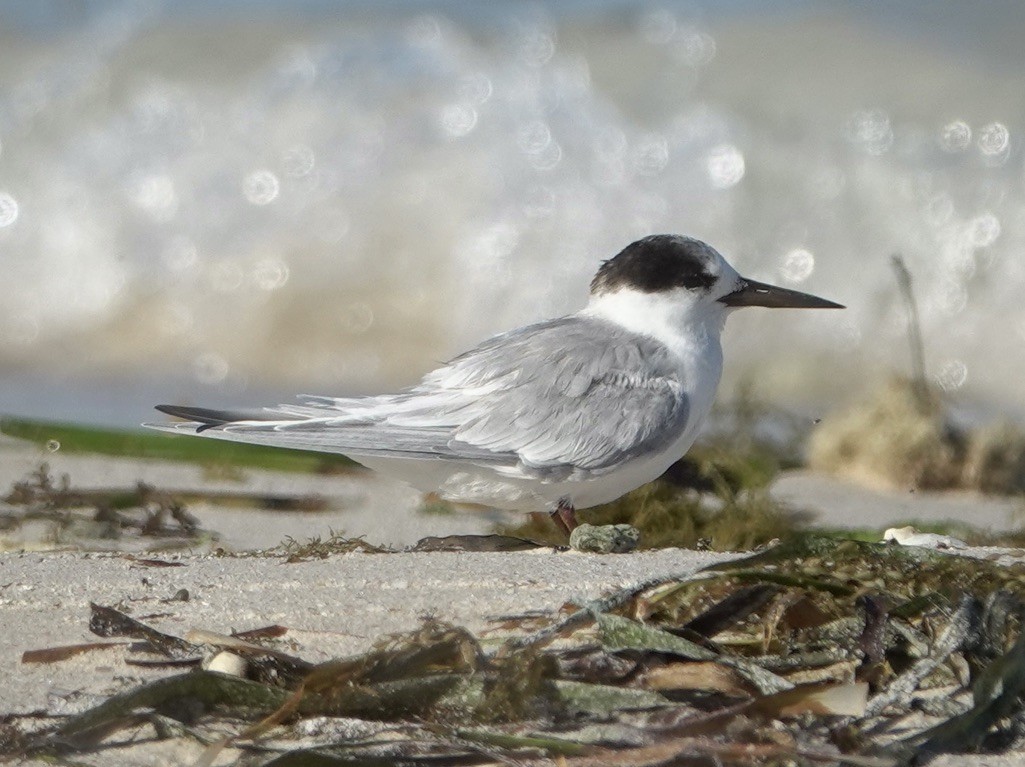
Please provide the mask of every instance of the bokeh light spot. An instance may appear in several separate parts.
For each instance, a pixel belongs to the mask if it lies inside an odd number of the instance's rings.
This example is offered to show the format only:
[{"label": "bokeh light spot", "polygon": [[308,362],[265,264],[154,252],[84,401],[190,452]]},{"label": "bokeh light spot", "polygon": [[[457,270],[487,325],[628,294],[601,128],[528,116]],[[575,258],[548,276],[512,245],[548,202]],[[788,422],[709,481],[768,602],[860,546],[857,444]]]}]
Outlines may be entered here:
[{"label": "bokeh light spot", "polygon": [[706,165],[711,185],[718,189],[726,189],[734,186],[741,181],[745,173],[745,159],[743,153],[735,146],[731,144],[720,144],[712,149],[707,156]]},{"label": "bokeh light spot", "polygon": [[1001,233],[1001,226],[1000,221],[994,214],[986,212],[975,217],[968,223],[967,234],[970,243],[976,247],[986,247],[994,243]]},{"label": "bokeh light spot", "polygon": [[285,285],[289,277],[289,269],[287,264],[278,258],[266,258],[257,263],[253,271],[253,281],[259,289],[266,291],[277,290]]},{"label": "bokeh light spot", "polygon": [[554,32],[549,32],[542,29],[536,29],[525,32],[520,39],[520,59],[530,67],[542,67],[552,59],[556,49],[556,44]]},{"label": "bokeh light spot", "polygon": [[528,155],[528,163],[537,170],[546,171],[554,169],[561,161],[563,157],[563,151],[560,145],[556,141],[552,140],[544,149],[539,152]]},{"label": "bokeh light spot", "polygon": [[452,137],[457,138],[465,136],[472,132],[477,125],[478,113],[471,105],[464,103],[454,103],[443,108],[440,117],[441,125],[445,133]]},{"label": "bokeh light spot", "polygon": [[941,129],[939,139],[941,148],[945,151],[952,153],[965,151],[971,145],[972,133],[970,126],[964,120],[954,120]]},{"label": "bokeh light spot", "polygon": [[784,280],[791,283],[801,283],[808,279],[814,271],[815,265],[815,257],[811,252],[803,248],[794,248],[784,255],[781,266],[781,273]]},{"label": "bokeh light spot", "polygon": [[1004,153],[1008,150],[1010,142],[1010,133],[1006,126],[998,122],[993,122],[983,127],[980,131],[978,139],[978,146],[981,154],[991,157],[996,157]]},{"label": "bokeh light spot", "polygon": [[700,67],[709,64],[715,57],[717,50],[715,39],[704,31],[691,27],[680,29],[676,36],[677,44],[674,50],[677,59],[691,67]]},{"label": "bokeh light spot", "polygon": [[266,169],[259,169],[246,176],[243,182],[243,194],[250,204],[261,206],[269,204],[278,197],[280,189],[280,183],[277,176],[271,171]]},{"label": "bokeh light spot", "polygon": [[178,199],[173,179],[168,175],[160,173],[138,175],[131,185],[131,196],[136,207],[150,214],[155,221],[167,221],[173,218],[177,212],[178,206]]},{"label": "bokeh light spot", "polygon": [[19,204],[13,196],[6,192],[0,192],[0,227],[6,227],[12,225],[17,219],[19,215]]},{"label": "bokeh light spot", "polygon": [[944,390],[948,392],[958,390],[964,386],[968,377],[968,369],[965,363],[959,359],[952,359],[943,364],[939,371],[935,376],[936,383]]},{"label": "bokeh light spot", "polygon": [[889,116],[885,111],[878,109],[856,111],[847,121],[847,135],[849,140],[871,155],[883,155],[893,144],[894,136]]}]

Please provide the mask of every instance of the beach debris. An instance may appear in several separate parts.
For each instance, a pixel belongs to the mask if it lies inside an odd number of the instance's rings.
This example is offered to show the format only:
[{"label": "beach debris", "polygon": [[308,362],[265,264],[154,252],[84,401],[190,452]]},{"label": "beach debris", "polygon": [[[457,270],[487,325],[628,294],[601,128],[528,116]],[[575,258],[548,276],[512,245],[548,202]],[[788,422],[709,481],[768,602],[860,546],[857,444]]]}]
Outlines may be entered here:
[{"label": "beach debris", "polygon": [[367,542],[362,536],[356,537],[346,537],[344,533],[331,530],[326,540],[316,536],[301,542],[289,537],[277,548],[277,552],[283,555],[287,563],[295,563],[327,558],[333,555],[357,552],[366,553],[386,553],[394,550],[384,546],[380,546]]},{"label": "beach debris", "polygon": [[21,660],[23,664],[62,662],[78,655],[96,651],[106,650],[126,646],[127,642],[89,642],[34,650],[26,650],[22,655]]},{"label": "beach debris", "polygon": [[989,494],[1004,494],[1025,493],[1025,432],[1020,427],[1007,422],[986,426],[971,433],[962,470],[962,486]]},{"label": "beach debris", "polygon": [[203,529],[199,520],[188,508],[188,504],[198,502],[284,512],[318,512],[331,507],[328,499],[312,493],[282,494],[236,490],[177,490],[168,493],[142,481],[130,487],[88,488],[75,487],[67,473],[55,477],[47,462],[42,462],[22,479],[13,484],[7,494],[0,499],[4,506],[0,516],[0,528],[14,544],[13,534],[35,523],[47,525],[46,537],[50,547],[73,546],[80,548],[106,549],[133,546],[149,549],[185,548],[216,541],[216,534]]},{"label": "beach debris", "polygon": [[970,489],[997,495],[1011,495],[1025,492],[1025,428],[1009,422],[976,427],[957,423],[952,416],[942,388],[926,376],[926,357],[910,273],[899,254],[892,259],[897,278],[898,290],[906,312],[911,371],[908,377],[894,376],[860,402],[824,418],[808,443],[808,465],[813,469],[842,476],[872,487],[900,490],[933,490]]},{"label": "beach debris", "polygon": [[924,400],[911,380],[895,377],[861,402],[838,414],[825,417],[817,430],[812,433],[808,447],[809,468],[848,478],[871,487],[901,490],[938,490],[965,489],[1000,495],[1012,495],[1025,491],[1025,430],[1011,422],[972,428],[953,423],[938,389],[930,388]]},{"label": "beach debris", "polygon": [[925,351],[917,303],[914,295],[912,275],[901,254],[896,253],[891,256],[891,264],[894,268],[898,290],[905,309],[907,320],[907,333],[909,345],[912,388],[921,408],[925,409],[931,406],[931,393],[926,374]]},{"label": "beach debris", "polygon": [[204,657],[200,666],[205,670],[212,671],[243,678],[247,676],[248,664],[244,658],[230,651],[222,650]]},{"label": "beach debris", "polygon": [[238,632],[228,635],[201,629],[192,629],[186,632],[184,640],[194,645],[203,647],[207,652],[207,657],[203,662],[208,662],[211,656],[223,652],[238,656],[246,662],[249,669],[248,676],[255,679],[265,678],[269,680],[290,679],[294,681],[299,680],[312,669],[313,664],[289,653],[284,652],[269,644],[260,644],[254,640],[277,639],[287,634],[288,628],[281,626],[272,626],[248,631]]},{"label": "beach debris", "polygon": [[883,537],[883,542],[892,541],[903,546],[919,546],[940,549],[962,549],[967,548],[968,544],[961,540],[948,535],[927,532],[921,533],[914,527],[909,525],[901,528],[890,528],[885,531]]},{"label": "beach debris", "polygon": [[283,554],[286,562],[291,563],[307,561],[351,553],[394,554],[401,551],[410,552],[467,551],[478,552],[503,552],[524,551],[550,547],[546,544],[519,537],[499,534],[473,535],[428,536],[403,549],[369,543],[362,536],[348,537],[343,532],[331,531],[326,539],[314,537],[301,542],[289,537],[271,553]]},{"label": "beach debris", "polygon": [[227,635],[199,629],[191,630],[181,637],[163,632],[115,607],[91,604],[89,631],[103,637],[125,637],[144,641],[136,646],[126,642],[90,643],[26,651],[22,657],[22,663],[48,663],[59,662],[86,652],[128,647],[132,653],[143,653],[161,655],[163,660],[129,658],[126,662],[135,665],[154,667],[200,666],[207,669],[262,680],[270,680],[280,683],[294,683],[302,679],[313,667],[312,663],[256,641],[273,641],[287,634],[288,627],[273,625]]},{"label": "beach debris", "polygon": [[[137,565],[144,567],[162,568],[181,567],[185,567],[186,563],[179,561],[170,561],[163,559],[159,559],[148,557],[141,557],[132,555],[127,553],[122,555],[124,559],[132,562]],[[184,598],[187,599],[187,592]]]},{"label": "beach debris", "polygon": [[950,424],[937,395],[929,397],[924,407],[916,385],[908,379],[894,378],[863,401],[839,414],[826,416],[811,436],[808,447],[808,464],[813,469],[848,478],[868,486],[887,489],[947,489],[959,487],[966,450],[965,435]]},{"label": "beach debris", "polygon": [[559,606],[543,626],[503,617],[484,640],[458,626],[428,617],[413,631],[380,639],[367,652],[314,665],[271,645],[288,630],[274,626],[230,636],[196,629],[169,643],[140,621],[102,610],[104,622],[170,652],[229,655],[225,673],[199,668],[140,685],[32,731],[13,731],[1,753],[29,758],[60,758],[124,747],[127,736],[193,742],[197,757],[212,763],[224,749],[252,764],[485,765],[553,760],[571,767],[702,762],[744,767],[773,762],[850,764],[862,767],[896,767],[927,755],[1009,747],[1025,719],[1025,565],[1005,566],[933,550],[805,536],[752,555],[686,575],[661,577],[573,607]]},{"label": "beach debris", "polygon": [[1025,694],[1025,632],[1020,632],[1013,646],[984,669],[972,687],[972,706],[965,711],[922,732],[905,737],[894,750],[908,761],[915,759],[919,763],[939,754],[971,751],[982,747],[993,730],[1003,720],[1015,724],[1020,732],[1022,699]]},{"label": "beach debris", "polygon": [[180,660],[198,656],[201,648],[181,638],[159,631],[115,608],[94,603],[90,603],[91,614],[89,624],[90,632],[102,637],[126,637],[144,640],[152,651],[171,659]]},{"label": "beach debris", "polygon": [[115,544],[123,546],[131,536],[135,545],[143,541],[145,547],[175,545],[188,546],[210,536],[178,497],[169,495],[141,482],[130,488],[80,489],[73,486],[67,473],[54,477],[47,462],[42,462],[24,478],[14,483],[3,500],[9,510],[6,516],[5,532],[8,536],[33,523],[40,523],[47,526],[46,537],[50,546],[80,546],[86,543],[95,548],[108,548]]},{"label": "beach debris", "polygon": [[277,639],[287,634],[289,630],[288,627],[278,624],[274,624],[266,626],[232,633],[232,637],[246,641],[254,641],[262,639]]},{"label": "beach debris", "polygon": [[627,553],[636,549],[640,539],[640,531],[634,526],[626,524],[601,525],[597,526],[585,523],[572,530],[569,539],[570,547],[577,551],[602,554],[621,553]]},{"label": "beach debris", "polygon": [[429,536],[421,539],[405,551],[416,552],[453,551],[498,552],[527,551],[542,548],[548,548],[545,544],[514,536],[495,534],[488,535],[467,535]]}]

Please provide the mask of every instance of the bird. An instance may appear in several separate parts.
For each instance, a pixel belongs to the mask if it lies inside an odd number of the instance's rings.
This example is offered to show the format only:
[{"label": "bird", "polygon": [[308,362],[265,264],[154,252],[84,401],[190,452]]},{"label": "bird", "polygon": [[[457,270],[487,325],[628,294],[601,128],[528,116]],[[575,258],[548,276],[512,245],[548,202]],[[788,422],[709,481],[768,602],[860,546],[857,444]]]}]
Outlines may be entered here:
[{"label": "bird", "polygon": [[742,307],[845,308],[840,304],[805,293],[744,278],[713,247],[694,237],[660,233],[635,241],[601,264],[590,284],[589,300],[580,311],[495,335],[424,376],[418,384],[393,394],[353,397],[300,395],[299,403],[238,411],[171,405],[156,405],[160,412],[186,420],[143,425],[168,432],[345,455],[365,466],[450,501],[525,512],[546,512],[567,533],[577,525],[575,511],[607,503],[660,476],[689,450],[711,409],[724,364],[720,337],[728,314]]}]

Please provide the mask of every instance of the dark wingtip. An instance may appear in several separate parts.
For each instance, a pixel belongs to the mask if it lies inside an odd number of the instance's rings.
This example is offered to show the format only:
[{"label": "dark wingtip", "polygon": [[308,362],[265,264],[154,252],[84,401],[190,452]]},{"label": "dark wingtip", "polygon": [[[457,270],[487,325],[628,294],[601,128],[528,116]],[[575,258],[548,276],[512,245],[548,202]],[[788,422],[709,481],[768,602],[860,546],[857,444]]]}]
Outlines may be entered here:
[{"label": "dark wingtip", "polygon": [[157,411],[176,417],[201,424],[196,430],[197,433],[213,428],[241,421],[273,421],[280,419],[280,414],[276,414],[265,409],[253,410],[218,410],[206,408],[172,405],[155,405]]},{"label": "dark wingtip", "polygon": [[155,409],[166,414],[203,424],[196,429],[197,433],[207,429],[228,423],[235,419],[231,418],[229,413],[203,408],[169,405],[156,405]]}]

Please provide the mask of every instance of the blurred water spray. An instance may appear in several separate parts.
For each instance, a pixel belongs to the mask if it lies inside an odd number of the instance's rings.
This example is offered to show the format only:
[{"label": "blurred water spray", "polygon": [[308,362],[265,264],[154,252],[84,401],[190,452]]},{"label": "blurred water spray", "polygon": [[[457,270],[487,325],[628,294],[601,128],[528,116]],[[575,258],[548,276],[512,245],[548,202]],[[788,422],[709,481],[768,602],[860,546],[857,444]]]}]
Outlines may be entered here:
[{"label": "blurred water spray", "polygon": [[[1013,52],[983,68],[949,60],[942,45],[896,39],[838,13],[805,19],[798,4],[773,19],[613,2],[562,14],[537,6],[442,3],[426,14],[390,6],[304,4],[297,13],[205,12],[200,5],[95,2],[72,24],[39,14],[41,28],[9,27],[0,46],[0,358],[9,395],[58,376],[101,377],[144,388],[151,399],[247,399],[246,386],[339,394],[407,384],[436,362],[499,329],[578,308],[596,264],[638,236],[663,230],[696,234],[718,246],[745,274],[798,285],[850,305],[841,316],[738,316],[730,329],[727,383],[755,373],[763,394],[827,400],[903,358],[903,318],[887,255],[900,248],[915,274],[925,343],[936,350],[939,383],[1000,407],[1013,405],[1025,367],[1025,310],[1018,294],[1025,278],[1025,205],[1020,140],[1025,111]],[[951,86],[962,101],[928,96]],[[86,407],[88,399],[64,403],[63,412]]]}]

